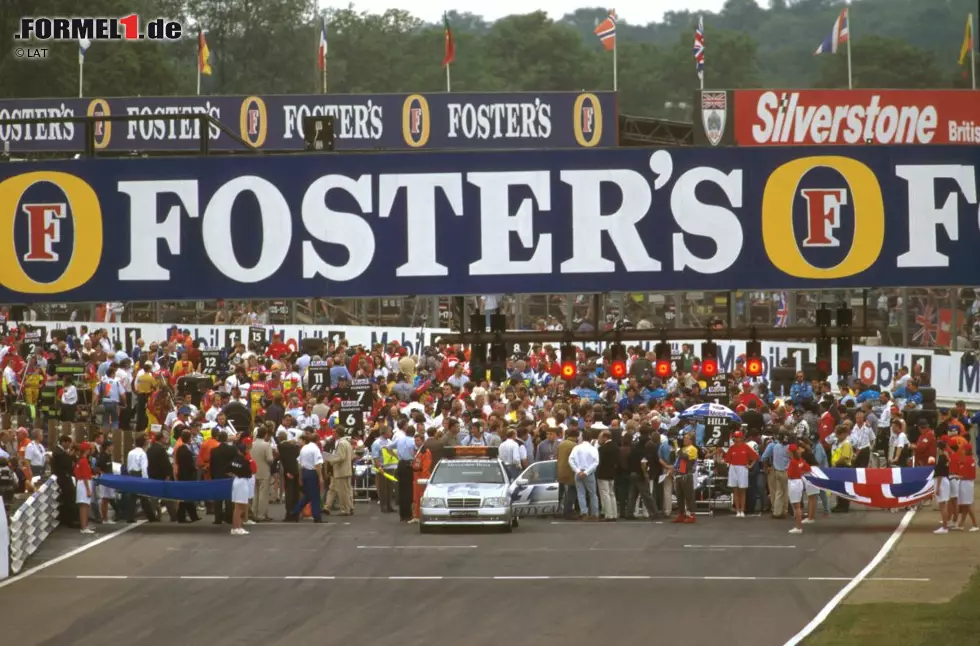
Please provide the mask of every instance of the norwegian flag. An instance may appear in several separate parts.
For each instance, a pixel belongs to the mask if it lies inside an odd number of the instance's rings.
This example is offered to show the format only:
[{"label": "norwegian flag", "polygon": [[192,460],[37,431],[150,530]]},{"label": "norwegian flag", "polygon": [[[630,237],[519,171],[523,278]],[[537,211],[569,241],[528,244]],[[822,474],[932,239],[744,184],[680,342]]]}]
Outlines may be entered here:
[{"label": "norwegian flag", "polygon": [[603,46],[606,51],[612,51],[616,49],[616,14],[614,10],[610,10],[608,17],[596,26],[594,33],[600,40]]},{"label": "norwegian flag", "polygon": [[774,323],[774,327],[781,328],[788,327],[789,319],[789,313],[787,292],[778,292],[777,309]]},{"label": "norwegian flag", "polygon": [[913,341],[922,347],[934,347],[936,344],[936,336],[939,329],[937,321],[937,314],[934,306],[930,303],[926,303],[921,305],[915,317],[915,323],[918,328],[913,337]]},{"label": "norwegian flag", "polygon": [[926,500],[934,494],[934,469],[929,467],[868,469],[829,468],[823,469],[814,467],[805,477],[809,483],[818,488],[829,492],[853,502],[873,507],[890,509],[904,507]]},{"label": "norwegian flag", "polygon": [[830,53],[837,54],[840,44],[848,42],[849,36],[849,32],[848,9],[845,7],[834,23],[832,31],[816,50],[815,55]]},{"label": "norwegian flag", "polygon": [[703,80],[704,76],[705,48],[703,22],[703,18],[699,17],[698,25],[695,32],[694,39],[693,53],[696,64],[697,73],[699,79]]}]

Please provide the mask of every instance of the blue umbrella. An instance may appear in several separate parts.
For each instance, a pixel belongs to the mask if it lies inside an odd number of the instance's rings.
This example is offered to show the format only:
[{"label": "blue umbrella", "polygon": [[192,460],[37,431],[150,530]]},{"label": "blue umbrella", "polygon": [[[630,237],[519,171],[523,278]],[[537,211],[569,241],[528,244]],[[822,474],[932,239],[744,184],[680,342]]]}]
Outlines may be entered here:
[{"label": "blue umbrella", "polygon": [[741,419],[737,414],[727,407],[719,404],[711,403],[702,403],[688,408],[679,414],[680,419],[719,417],[724,417],[736,423],[741,423]]}]

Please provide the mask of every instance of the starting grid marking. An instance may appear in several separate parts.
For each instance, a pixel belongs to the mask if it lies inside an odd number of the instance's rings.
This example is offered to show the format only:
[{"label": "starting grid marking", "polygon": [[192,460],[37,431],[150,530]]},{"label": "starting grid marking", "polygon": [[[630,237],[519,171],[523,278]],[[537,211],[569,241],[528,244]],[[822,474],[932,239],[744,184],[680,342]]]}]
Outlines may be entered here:
[{"label": "starting grid marking", "polygon": [[[782,577],[720,576],[668,576],[646,575],[600,575],[590,576],[568,575],[546,576],[358,576],[302,575],[298,576],[168,575],[157,576],[149,575],[73,575],[69,576],[47,575],[40,575],[35,578],[66,580],[104,580],[108,581],[125,580],[187,580],[232,581],[254,580],[269,581],[529,581],[556,580],[605,581],[609,580],[638,581],[688,581],[781,582],[852,582],[852,577]],[[929,582],[930,578],[893,578],[881,577],[864,579],[873,582],[905,582],[912,583]]]}]

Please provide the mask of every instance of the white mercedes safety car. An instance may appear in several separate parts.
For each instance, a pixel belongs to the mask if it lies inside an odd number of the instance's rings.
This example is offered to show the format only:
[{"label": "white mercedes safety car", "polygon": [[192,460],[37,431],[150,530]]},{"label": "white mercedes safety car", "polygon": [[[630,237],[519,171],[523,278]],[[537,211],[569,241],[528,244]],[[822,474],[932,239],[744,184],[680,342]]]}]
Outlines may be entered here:
[{"label": "white mercedes safety car", "polygon": [[426,533],[437,527],[450,526],[494,526],[510,533],[517,525],[517,517],[512,500],[514,492],[518,487],[527,486],[527,481],[520,478],[511,481],[502,463],[498,458],[496,448],[478,447],[452,447],[445,449],[445,455],[436,465],[428,479],[419,479],[418,483],[426,487],[421,500],[420,533]]}]

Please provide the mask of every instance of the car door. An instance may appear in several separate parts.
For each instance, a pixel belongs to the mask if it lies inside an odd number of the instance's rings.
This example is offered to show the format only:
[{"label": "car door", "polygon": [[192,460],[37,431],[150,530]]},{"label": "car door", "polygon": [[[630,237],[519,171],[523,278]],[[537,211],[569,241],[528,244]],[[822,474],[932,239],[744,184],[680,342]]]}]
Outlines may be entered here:
[{"label": "car door", "polygon": [[557,460],[533,463],[519,475],[517,480],[526,480],[528,484],[515,487],[512,493],[512,506],[516,516],[532,516],[558,513],[558,488]]}]

